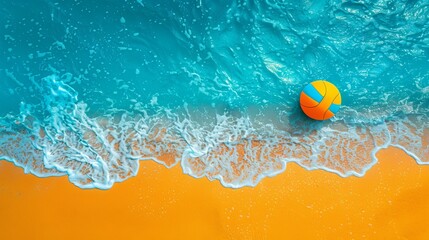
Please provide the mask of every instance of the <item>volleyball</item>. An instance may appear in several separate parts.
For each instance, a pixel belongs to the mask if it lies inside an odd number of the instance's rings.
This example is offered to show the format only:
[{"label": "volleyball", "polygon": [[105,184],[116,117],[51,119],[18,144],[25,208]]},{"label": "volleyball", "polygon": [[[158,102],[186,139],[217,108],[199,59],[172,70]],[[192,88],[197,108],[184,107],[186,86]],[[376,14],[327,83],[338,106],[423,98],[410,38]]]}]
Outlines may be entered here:
[{"label": "volleyball", "polygon": [[313,82],[312,82],[305,87],[301,93],[300,98],[300,105],[303,112],[309,117],[316,120],[326,120],[333,117],[338,111],[340,107],[341,103],[341,95],[337,87],[331,83],[327,81],[323,80],[318,80]]}]

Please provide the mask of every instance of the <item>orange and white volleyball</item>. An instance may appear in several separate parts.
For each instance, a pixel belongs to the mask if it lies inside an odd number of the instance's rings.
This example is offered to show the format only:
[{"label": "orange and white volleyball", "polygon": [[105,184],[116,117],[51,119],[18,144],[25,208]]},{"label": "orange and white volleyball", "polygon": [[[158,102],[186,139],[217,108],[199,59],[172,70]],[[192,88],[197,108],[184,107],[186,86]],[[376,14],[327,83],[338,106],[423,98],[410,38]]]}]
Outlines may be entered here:
[{"label": "orange and white volleyball", "polygon": [[337,113],[340,108],[341,102],[341,95],[337,87],[333,84],[327,81],[323,80],[319,80],[312,82],[305,87],[301,93],[300,98],[300,104],[301,108],[306,115],[311,118],[317,120],[326,120],[333,117]]}]

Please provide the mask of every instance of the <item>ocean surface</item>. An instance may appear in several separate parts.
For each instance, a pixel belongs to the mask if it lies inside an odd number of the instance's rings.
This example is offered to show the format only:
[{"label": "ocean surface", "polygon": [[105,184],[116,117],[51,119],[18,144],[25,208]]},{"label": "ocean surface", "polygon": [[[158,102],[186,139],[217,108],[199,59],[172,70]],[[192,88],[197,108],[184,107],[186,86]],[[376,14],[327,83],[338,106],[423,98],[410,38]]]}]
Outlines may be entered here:
[{"label": "ocean surface", "polygon": [[[254,186],[266,176],[273,176],[286,170],[288,162],[295,162],[308,169],[322,169],[344,176],[363,176],[377,161],[375,153],[380,149],[392,146],[403,149],[420,164],[429,164],[429,0],[412,0],[298,1],[262,0],[246,1],[198,0],[194,1],[96,0],[18,0],[12,1],[0,0],[0,158],[13,162],[29,173],[42,177],[67,175],[70,181],[79,187],[106,189],[137,174],[140,160],[156,161],[168,167],[179,165],[187,175],[218,180],[226,187]],[[299,94],[308,83],[318,79],[325,79],[336,85],[342,94],[343,105],[335,117],[326,121],[314,121],[304,116],[299,106]]]}]

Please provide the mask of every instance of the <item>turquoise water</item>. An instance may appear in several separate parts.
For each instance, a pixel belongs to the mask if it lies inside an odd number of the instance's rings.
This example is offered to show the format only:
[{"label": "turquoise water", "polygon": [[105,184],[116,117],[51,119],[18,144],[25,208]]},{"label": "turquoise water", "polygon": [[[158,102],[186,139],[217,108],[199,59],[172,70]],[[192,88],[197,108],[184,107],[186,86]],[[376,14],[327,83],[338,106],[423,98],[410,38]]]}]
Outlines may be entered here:
[{"label": "turquoise water", "polygon": [[[180,164],[186,174],[220,180],[227,187],[253,186],[266,176],[273,176],[285,170],[288,162],[296,162],[308,169],[323,169],[345,176],[362,176],[377,161],[375,154],[379,149],[391,146],[402,148],[420,164],[429,164],[429,1],[212,1],[147,1],[141,0],[77,1],[8,1],[0,0],[0,146],[0,156],[38,176],[55,176],[68,175],[71,182],[82,188],[107,188],[138,173],[139,160],[154,160],[169,167]],[[337,115],[331,120],[317,123],[303,116],[298,104],[299,93],[306,84],[317,79],[325,79],[335,84],[341,91],[343,104]],[[169,154],[174,160],[159,158],[161,154]]]}]

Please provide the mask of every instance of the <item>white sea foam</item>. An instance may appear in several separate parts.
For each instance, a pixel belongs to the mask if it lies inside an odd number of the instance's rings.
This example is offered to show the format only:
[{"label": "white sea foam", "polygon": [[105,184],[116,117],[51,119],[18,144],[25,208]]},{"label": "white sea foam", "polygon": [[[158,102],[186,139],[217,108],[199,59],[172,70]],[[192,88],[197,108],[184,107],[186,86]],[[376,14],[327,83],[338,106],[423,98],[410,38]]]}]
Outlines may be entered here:
[{"label": "white sea foam", "polygon": [[140,160],[153,160],[170,168],[179,163],[185,173],[197,178],[206,177],[212,180],[218,179],[224,186],[235,188],[246,186],[254,186],[266,176],[273,176],[284,171],[288,162],[295,162],[308,169],[322,169],[344,176],[361,176],[377,162],[376,151],[391,146],[401,148],[414,158],[418,164],[429,164],[429,131],[428,116],[415,114],[402,115],[381,121],[360,123],[349,123],[339,119],[316,124],[309,124],[295,116],[290,119],[287,127],[279,128],[279,123],[263,123],[261,119],[248,114],[206,114],[205,117],[197,116],[199,110],[187,111],[185,115],[175,114],[165,111],[150,115],[143,111],[137,112],[116,112],[109,115],[90,118],[86,113],[86,104],[78,101],[76,92],[53,75],[42,80],[38,86],[45,93],[42,107],[22,104],[20,116],[7,116],[0,121],[0,158],[13,162],[27,172],[42,177],[67,175],[72,183],[82,188],[110,188],[116,182],[123,181],[137,174]]}]

